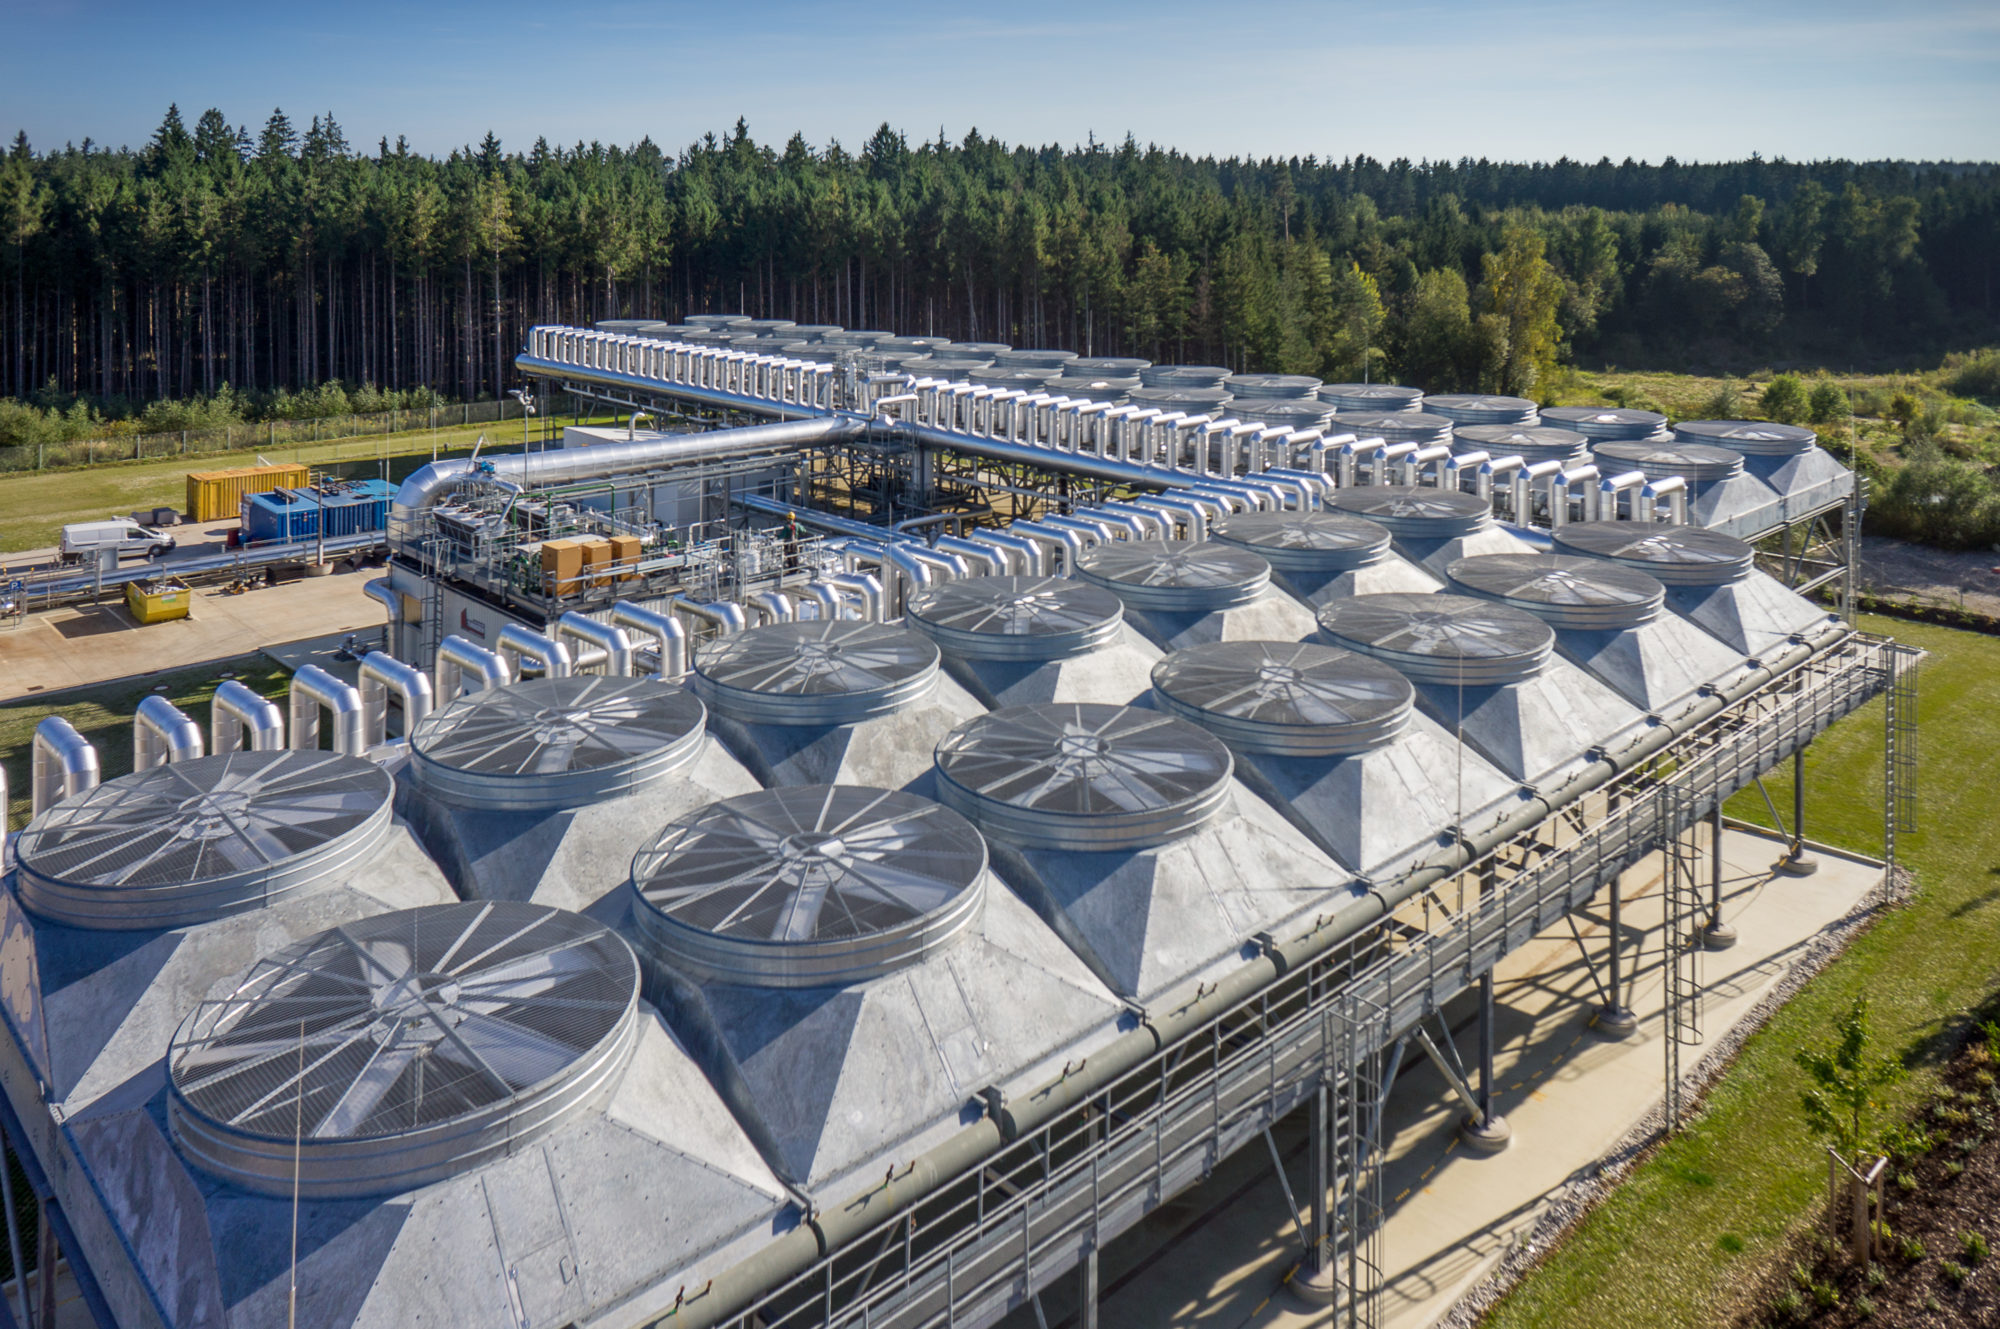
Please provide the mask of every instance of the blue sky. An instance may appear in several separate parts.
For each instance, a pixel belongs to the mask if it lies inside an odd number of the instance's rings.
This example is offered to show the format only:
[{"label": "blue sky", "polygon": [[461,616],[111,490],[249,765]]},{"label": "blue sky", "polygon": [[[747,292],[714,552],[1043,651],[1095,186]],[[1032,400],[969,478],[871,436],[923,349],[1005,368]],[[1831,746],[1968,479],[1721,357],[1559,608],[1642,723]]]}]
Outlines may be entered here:
[{"label": "blue sky", "polygon": [[1719,159],[1745,156],[2000,159],[2000,3],[1745,3],[1408,0],[1404,3],[1095,3],[781,0],[430,3],[132,3],[128,0],[5,0],[0,21],[10,52],[0,90],[0,128],[46,147],[90,137],[102,144],[143,143],[171,101],[191,120],[209,105],[254,128],[278,105],[299,124],[330,108],[356,145],[403,133],[421,151],[442,152],[494,130],[505,143],[654,140],[670,150],[745,116],[759,140],[858,143],[884,120],[919,138],[976,128],[1014,143],[1136,138],[1209,154],[1422,157]]}]

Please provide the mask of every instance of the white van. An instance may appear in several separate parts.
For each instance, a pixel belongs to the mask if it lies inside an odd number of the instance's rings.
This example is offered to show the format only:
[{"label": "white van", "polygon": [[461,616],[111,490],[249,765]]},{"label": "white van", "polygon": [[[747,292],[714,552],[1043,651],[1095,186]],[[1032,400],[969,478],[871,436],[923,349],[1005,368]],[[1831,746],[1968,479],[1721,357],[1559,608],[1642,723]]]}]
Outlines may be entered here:
[{"label": "white van", "polygon": [[118,519],[70,524],[62,528],[60,551],[64,562],[88,560],[96,556],[97,551],[107,547],[116,547],[121,558],[127,554],[140,554],[148,558],[156,557],[176,548],[176,540],[172,535],[128,519]]}]

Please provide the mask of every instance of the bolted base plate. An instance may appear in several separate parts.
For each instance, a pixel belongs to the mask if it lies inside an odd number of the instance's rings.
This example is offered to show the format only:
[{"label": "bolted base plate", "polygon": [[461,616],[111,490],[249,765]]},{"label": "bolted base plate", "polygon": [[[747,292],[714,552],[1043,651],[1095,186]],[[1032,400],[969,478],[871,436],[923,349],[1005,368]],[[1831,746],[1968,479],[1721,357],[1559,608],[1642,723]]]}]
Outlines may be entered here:
[{"label": "bolted base plate", "polygon": [[1600,1009],[1593,1023],[1595,1030],[1603,1036],[1623,1039],[1635,1032],[1640,1022],[1635,1012],[1621,1006],[1611,1006]]},{"label": "bolted base plate", "polygon": [[1510,1144],[1512,1136],[1511,1125],[1495,1112],[1482,1124],[1469,1116],[1462,1120],[1459,1127],[1460,1136],[1469,1148],[1481,1153],[1494,1154],[1506,1149]]}]

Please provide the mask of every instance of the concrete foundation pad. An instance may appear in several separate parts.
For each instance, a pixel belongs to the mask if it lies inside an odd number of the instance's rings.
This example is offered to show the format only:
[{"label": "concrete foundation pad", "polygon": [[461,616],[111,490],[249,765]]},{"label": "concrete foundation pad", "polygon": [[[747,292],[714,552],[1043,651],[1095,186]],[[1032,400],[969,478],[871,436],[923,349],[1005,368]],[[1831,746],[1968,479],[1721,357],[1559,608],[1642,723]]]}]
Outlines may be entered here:
[{"label": "concrete foundation pad", "polygon": [[[1386,1107],[1380,1322],[1391,1329],[1429,1329],[1512,1252],[1529,1242],[1546,1208],[1595,1175],[1602,1160],[1659,1104],[1662,1088],[1659,858],[1655,855],[1624,878],[1625,956],[1638,967],[1631,1003],[1641,1020],[1633,1037],[1615,1042],[1595,1036],[1589,1025],[1602,1001],[1565,926],[1510,955],[1496,973],[1496,1104],[1518,1136],[1502,1154],[1479,1155],[1458,1134],[1465,1107],[1426,1058],[1409,1054]],[[1326,1323],[1326,1300],[1306,1301],[1283,1286],[1304,1276],[1297,1230],[1264,1148],[1244,1148],[1222,1161],[1208,1181],[1174,1199],[1100,1253],[1100,1323],[1301,1329]],[[1774,875],[1783,840],[1732,829],[1725,832],[1724,908],[1741,939],[1726,957],[1704,952],[1697,962],[1704,994],[1701,1028],[1711,1046],[1758,1005],[1815,939],[1840,923],[1881,880],[1880,864],[1820,849],[1820,874],[1803,881]],[[1273,1128],[1299,1203],[1308,1204],[1305,1113],[1298,1111]],[[1607,912],[1603,895],[1575,918],[1593,962],[1604,966]],[[1040,1297],[1048,1324],[1075,1323],[1074,1279],[1060,1279]],[[1474,999],[1470,994],[1447,1010],[1462,1057],[1475,1055]],[[1007,1318],[1009,1329],[1036,1325],[1032,1307]]]}]

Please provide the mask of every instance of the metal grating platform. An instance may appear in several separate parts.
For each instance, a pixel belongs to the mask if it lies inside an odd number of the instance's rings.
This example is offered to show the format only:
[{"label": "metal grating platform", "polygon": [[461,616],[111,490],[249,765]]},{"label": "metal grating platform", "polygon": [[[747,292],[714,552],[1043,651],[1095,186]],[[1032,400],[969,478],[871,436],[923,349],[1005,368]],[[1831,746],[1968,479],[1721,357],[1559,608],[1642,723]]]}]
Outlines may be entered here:
[{"label": "metal grating platform", "polygon": [[198,1166],[243,1189],[270,1195],[327,1198],[405,1191],[515,1150],[592,1106],[615,1081],[637,1040],[638,966],[625,941],[580,915],[522,903],[466,903],[398,911],[352,922],[280,950],[257,963],[234,991],[199,1004],[175,1034],[168,1055],[170,1129],[177,1144]]},{"label": "metal grating platform", "polygon": [[960,725],[937,746],[936,765],[940,798],[1003,844],[1091,851],[1136,849],[1169,841],[1196,829],[1221,808],[1230,790],[1233,762],[1223,743],[1187,721],[1136,708],[1097,704],[1045,704],[999,710]]},{"label": "metal grating platform", "polygon": [[818,785],[760,792],[720,801],[671,825],[635,857],[631,878],[640,900],[634,918],[667,963],[704,977],[762,987],[803,987],[849,983],[890,972],[946,945],[979,915],[985,886],[986,847],[978,832],[959,813],[909,793],[856,786]]},{"label": "metal grating platform", "polygon": [[411,778],[423,790],[459,806],[504,810],[579,806],[632,791],[689,763],[700,752],[707,712],[699,698],[653,679],[578,676],[535,679],[473,693],[429,715],[417,728],[411,739]]},{"label": "metal grating platform", "polygon": [[1386,664],[1335,647],[1287,642],[1217,642],[1180,650],[1160,661],[1152,672],[1153,685],[1164,710],[1197,723],[1238,749],[1292,756],[1336,757],[1368,750],[1393,741],[1408,723],[1416,694],[1407,678]]},{"label": "metal grating platform", "polygon": [[26,908],[55,922],[96,930],[134,930],[187,926],[265,905],[354,865],[378,847],[391,825],[392,780],[380,766],[336,753],[277,750],[231,753],[165,765],[112,780],[44,812],[16,839],[17,892]]}]

